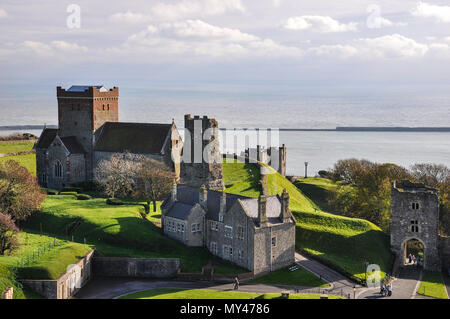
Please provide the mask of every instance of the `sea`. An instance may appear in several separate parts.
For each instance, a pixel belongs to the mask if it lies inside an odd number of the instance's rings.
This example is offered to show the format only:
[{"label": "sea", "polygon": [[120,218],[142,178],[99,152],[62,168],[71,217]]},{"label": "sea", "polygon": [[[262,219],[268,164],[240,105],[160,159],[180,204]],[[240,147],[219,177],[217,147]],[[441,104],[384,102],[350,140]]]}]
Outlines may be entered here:
[{"label": "sea", "polygon": [[[407,127],[450,127],[450,90],[446,89],[404,87],[385,89],[337,87],[327,88],[314,88],[279,85],[244,85],[236,86],[212,84],[133,87],[120,86],[119,119],[124,122],[170,123],[173,119],[182,132],[185,114],[207,116],[218,120],[220,128],[230,129],[255,129],[276,131],[280,129],[333,129],[338,126]],[[450,132],[366,132],[320,131],[279,131],[277,143],[287,145],[287,175],[305,175],[305,162],[308,162],[308,176],[316,175],[318,171],[332,168],[336,161],[349,158],[366,159],[381,163],[393,163],[407,167],[417,163],[436,163],[450,166]],[[56,90],[54,86],[44,86],[25,90],[0,90],[0,126],[15,125],[57,125],[57,111]],[[226,141],[221,144],[222,152],[242,151],[243,147]],[[0,130],[0,135],[8,135],[17,131]],[[41,130],[25,130],[38,136]]]}]

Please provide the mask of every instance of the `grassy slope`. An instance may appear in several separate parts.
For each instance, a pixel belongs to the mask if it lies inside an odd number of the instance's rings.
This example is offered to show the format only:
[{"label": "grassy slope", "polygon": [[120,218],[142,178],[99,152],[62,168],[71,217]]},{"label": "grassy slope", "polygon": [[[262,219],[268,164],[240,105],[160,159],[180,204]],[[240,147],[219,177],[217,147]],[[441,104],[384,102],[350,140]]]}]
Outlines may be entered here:
[{"label": "grassy slope", "polygon": [[300,189],[307,197],[311,199],[319,206],[321,210],[328,212],[333,213],[332,209],[328,203],[328,200],[338,188],[339,185],[328,179],[322,178],[299,178],[295,181],[294,185]]},{"label": "grassy slope", "polygon": [[443,281],[442,274],[439,272],[424,271],[424,272],[421,284],[418,290],[418,293],[424,295],[436,298],[443,299],[448,299],[447,293]]},{"label": "grassy slope", "polygon": [[0,154],[17,153],[17,152],[28,151],[32,150],[33,146],[35,142],[33,141],[22,141],[18,142],[0,142]]},{"label": "grassy slope", "polygon": [[28,169],[30,173],[32,176],[36,176],[36,156],[33,152],[29,154],[22,155],[10,156],[0,157],[0,162],[3,161],[13,160],[17,162],[22,166]]},{"label": "grassy slope", "polygon": [[[320,207],[307,197],[296,187],[292,183],[272,169],[268,178],[268,186],[270,194],[280,194],[285,187],[290,195],[290,208],[296,218],[297,222],[296,247],[332,266],[349,276],[353,276],[357,279],[363,279],[365,276],[363,263],[366,261],[380,265],[383,272],[390,272],[392,261],[392,256],[390,252],[388,236],[377,226],[365,220],[351,218],[330,214],[322,211]],[[224,174],[225,184],[229,184],[229,176],[245,176],[245,185],[252,185],[249,181],[252,177],[248,165],[244,172],[245,165],[241,163],[241,165],[229,166],[224,166]],[[255,188],[251,190],[246,188],[246,194],[256,193],[255,197],[259,195],[259,190]],[[233,189],[240,189],[239,182],[234,182]]]},{"label": "grassy slope", "polygon": [[[19,238],[21,245],[19,250],[15,251],[12,255],[0,256],[0,292],[10,286],[14,286],[14,296],[16,299],[29,298],[38,298],[40,297],[16,281],[16,278],[39,279],[55,279],[65,271],[68,265],[72,264],[91,249],[90,246],[62,241],[57,241],[56,246],[49,250],[47,245],[55,243],[53,238],[24,231],[20,233]],[[39,258],[37,254],[38,248],[40,251]],[[33,261],[33,250],[35,253],[35,257]],[[19,264],[23,261],[24,265]],[[46,249],[44,253],[44,245]]]},{"label": "grassy slope", "polygon": [[[158,220],[157,216],[160,212],[152,213],[148,220],[142,219],[138,213],[140,206],[135,205],[113,206],[107,205],[105,199],[99,198],[80,202],[70,195],[49,195],[45,201],[40,212],[33,217],[26,227],[37,231],[42,223],[44,232],[53,234],[65,239],[66,228],[79,223],[78,227],[72,233],[75,241],[84,241],[84,237],[88,243],[95,245],[97,252],[102,255],[111,256],[146,257],[164,257],[181,258],[183,272],[200,272],[202,268],[211,258],[210,254],[203,248],[189,248],[178,242],[163,235],[162,230],[151,221]],[[232,273],[241,273],[247,271],[230,263],[216,261],[218,265],[218,272],[223,272],[222,267]]]},{"label": "grassy slope", "polygon": [[[276,299],[281,297],[281,294],[277,293],[269,293],[265,294],[244,292],[224,291],[220,291],[201,289],[178,289],[166,288],[164,289],[155,289],[138,292],[120,297],[120,299],[194,299]],[[289,299],[319,299],[320,295],[318,294],[291,294]],[[342,297],[333,295],[329,295],[329,299],[342,299]]]}]

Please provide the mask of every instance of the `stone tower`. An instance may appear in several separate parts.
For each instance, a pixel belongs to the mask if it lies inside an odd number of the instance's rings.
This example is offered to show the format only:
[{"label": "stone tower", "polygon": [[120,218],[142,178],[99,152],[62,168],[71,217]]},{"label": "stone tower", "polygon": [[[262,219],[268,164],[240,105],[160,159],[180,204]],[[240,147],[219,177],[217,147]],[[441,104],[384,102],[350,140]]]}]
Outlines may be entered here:
[{"label": "stone tower", "polygon": [[224,188],[222,166],[222,156],[219,147],[219,129],[217,121],[206,116],[195,116],[192,118],[190,114],[186,114],[184,118],[185,126],[185,134],[182,159],[181,172],[181,176],[182,182],[192,187],[199,188],[203,185],[208,189],[213,190],[221,190]]},{"label": "stone tower", "polygon": [[67,90],[57,86],[58,114],[58,120],[59,126],[58,135],[63,138],[71,136],[75,137],[82,146],[86,154],[86,180],[92,180],[93,154],[93,147],[95,143],[95,132],[106,122],[118,122],[118,105],[119,89],[115,87],[109,90],[103,86],[73,86]]},{"label": "stone tower", "polygon": [[394,182],[391,189],[391,223],[390,227],[391,235],[391,249],[401,260],[401,265],[404,265],[406,254],[407,243],[412,240],[418,241],[423,247],[424,261],[423,265],[425,269],[437,271],[441,271],[441,263],[438,248],[439,238],[438,234],[439,216],[439,196],[437,190],[418,183],[412,183],[408,181]]}]

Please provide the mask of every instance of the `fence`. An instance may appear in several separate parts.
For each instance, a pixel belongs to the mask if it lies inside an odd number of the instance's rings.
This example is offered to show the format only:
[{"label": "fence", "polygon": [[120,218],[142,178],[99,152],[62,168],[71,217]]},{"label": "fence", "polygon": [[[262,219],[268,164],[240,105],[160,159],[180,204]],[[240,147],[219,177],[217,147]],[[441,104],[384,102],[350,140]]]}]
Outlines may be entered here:
[{"label": "fence", "polygon": [[47,251],[47,253],[54,249],[55,248],[64,245],[66,241],[60,240],[56,238],[52,238],[54,240],[44,244],[34,249],[30,253],[26,254],[22,254],[18,260],[16,266],[19,267],[25,266],[29,266],[39,261],[40,257],[42,257]]}]

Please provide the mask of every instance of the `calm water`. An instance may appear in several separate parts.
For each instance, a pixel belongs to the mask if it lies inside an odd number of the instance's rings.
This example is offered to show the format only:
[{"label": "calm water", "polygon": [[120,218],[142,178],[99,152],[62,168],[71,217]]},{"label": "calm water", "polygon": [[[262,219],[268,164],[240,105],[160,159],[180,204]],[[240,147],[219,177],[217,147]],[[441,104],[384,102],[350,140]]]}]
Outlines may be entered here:
[{"label": "calm water", "polygon": [[[178,127],[183,128],[183,114],[204,115],[217,118],[221,127],[230,128],[332,128],[340,126],[450,126],[450,90],[420,92],[416,90],[396,89],[375,93],[368,89],[310,90],[306,88],[286,87],[222,87],[205,85],[205,86],[174,87],[168,88],[155,87],[143,89],[120,87],[120,121],[133,122],[153,122],[170,123],[173,117]],[[309,172],[315,174],[318,170],[330,168],[338,159],[349,158],[363,158],[379,162],[388,162],[408,166],[418,162],[429,162],[440,163],[450,166],[450,133],[358,132],[280,132],[280,143],[287,144],[287,174],[300,175],[304,174],[304,162],[309,161]],[[42,87],[38,89],[22,91],[15,94],[13,90],[0,90],[0,125],[57,124],[56,91],[54,87]],[[0,131],[1,136],[12,132]],[[29,132],[38,135],[39,131]]]}]

